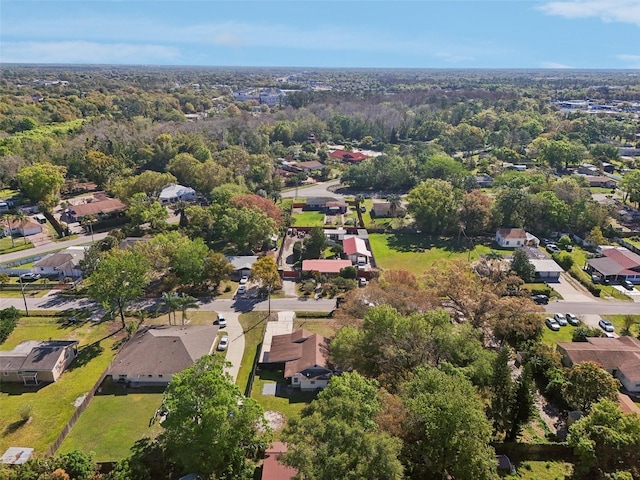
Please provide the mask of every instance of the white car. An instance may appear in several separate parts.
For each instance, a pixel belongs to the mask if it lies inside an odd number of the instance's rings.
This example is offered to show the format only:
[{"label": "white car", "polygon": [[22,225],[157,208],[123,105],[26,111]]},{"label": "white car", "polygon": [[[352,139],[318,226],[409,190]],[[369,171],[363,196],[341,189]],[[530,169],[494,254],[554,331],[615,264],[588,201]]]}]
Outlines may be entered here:
[{"label": "white car", "polygon": [[216,321],[217,325],[221,328],[224,328],[228,325],[224,316],[218,313]]},{"label": "white car", "polygon": [[229,339],[228,335],[223,335],[220,339],[218,343],[217,349],[220,351],[226,351],[228,347]]},{"label": "white car", "polygon": [[604,330],[606,332],[612,333],[615,329],[612,323],[609,321],[605,319],[600,319],[599,324],[600,328]]},{"label": "white car", "polygon": [[245,285],[248,281],[249,277],[245,275],[240,278],[239,283],[241,285]]},{"label": "white car", "polygon": [[568,323],[566,317],[561,313],[555,313],[554,316],[554,318],[559,325],[562,326],[567,326]]},{"label": "white car", "polygon": [[553,331],[558,331],[560,330],[560,326],[557,321],[553,318],[551,317],[547,317],[545,321],[545,322],[549,329]]}]

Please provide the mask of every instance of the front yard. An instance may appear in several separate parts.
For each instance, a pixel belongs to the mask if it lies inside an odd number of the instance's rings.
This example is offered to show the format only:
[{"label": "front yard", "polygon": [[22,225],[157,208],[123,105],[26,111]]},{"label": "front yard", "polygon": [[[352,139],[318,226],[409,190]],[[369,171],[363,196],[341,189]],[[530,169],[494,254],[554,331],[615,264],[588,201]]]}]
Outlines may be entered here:
[{"label": "front yard", "polygon": [[471,261],[477,260],[479,256],[490,252],[493,248],[483,245],[476,245],[473,249],[469,249],[464,246],[456,246],[456,239],[446,239],[416,234],[369,234],[369,240],[376,263],[379,268],[386,269],[406,270],[417,275],[422,275],[426,270],[434,265],[443,265],[452,260],[459,258],[469,259]]},{"label": "front yard", "polygon": [[318,226],[320,227],[324,226],[324,221],[325,217],[324,213],[317,212],[313,211],[307,211],[299,213],[292,213],[292,228],[301,227],[314,227]]},{"label": "front yard", "polygon": [[[59,317],[23,317],[14,331],[0,348],[4,350],[10,350],[23,341],[55,339],[79,341],[79,355],[56,383],[42,385],[35,387],[26,387],[20,384],[0,384],[0,447],[2,452],[10,446],[28,446],[34,448],[36,455],[41,456],[56,438],[75,411],[74,403],[78,401],[90,390],[111,361],[116,352],[115,345],[119,339],[119,335],[111,335],[117,328],[116,322],[104,323],[80,322],[71,324]],[[29,419],[23,421],[21,415],[21,410],[28,412]]]}]

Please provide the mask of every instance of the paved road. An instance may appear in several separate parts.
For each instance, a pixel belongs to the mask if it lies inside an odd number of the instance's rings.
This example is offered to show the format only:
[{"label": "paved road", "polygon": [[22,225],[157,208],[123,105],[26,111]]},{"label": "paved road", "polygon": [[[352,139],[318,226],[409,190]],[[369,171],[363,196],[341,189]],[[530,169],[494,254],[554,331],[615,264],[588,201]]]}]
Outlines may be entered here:
[{"label": "paved road", "polygon": [[579,302],[565,301],[551,302],[545,307],[546,312],[553,313],[559,312],[563,313],[570,312],[579,315],[587,315],[592,314],[596,315],[611,314],[640,314],[640,305],[633,302],[611,301]]},{"label": "paved road", "polygon": [[[88,234],[86,235],[80,235],[79,237],[68,240],[48,243],[34,248],[0,255],[0,264],[2,264],[23,258],[28,258],[33,256],[40,255],[61,250],[71,246],[73,246],[92,243],[92,236]],[[105,238],[108,234],[108,232],[94,234],[93,239],[97,241]]]},{"label": "paved road", "polygon": [[288,191],[282,192],[281,196],[284,198],[295,198],[297,192],[299,197],[323,197],[330,196],[336,198],[343,198],[344,195],[327,190],[328,187],[334,187],[340,184],[340,180],[334,180],[328,182],[318,183],[308,187],[300,187],[297,189],[293,189]]}]

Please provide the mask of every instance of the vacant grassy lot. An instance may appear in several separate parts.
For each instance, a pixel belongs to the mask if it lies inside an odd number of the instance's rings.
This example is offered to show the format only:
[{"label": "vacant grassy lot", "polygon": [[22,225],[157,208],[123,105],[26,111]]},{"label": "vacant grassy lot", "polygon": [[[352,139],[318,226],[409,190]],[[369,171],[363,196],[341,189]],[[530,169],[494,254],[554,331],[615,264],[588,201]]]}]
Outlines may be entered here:
[{"label": "vacant grassy lot", "polygon": [[[75,411],[74,402],[88,392],[109,364],[116,352],[115,345],[119,336],[109,336],[117,327],[115,323],[98,323],[85,322],[71,325],[56,317],[30,317],[21,319],[17,327],[0,349],[9,350],[25,340],[70,339],[79,340],[79,356],[57,383],[28,388],[18,384],[0,384],[0,450],[5,451],[9,446],[26,445],[35,448],[37,455],[42,455],[54,440]],[[20,408],[31,409],[30,419],[25,422],[21,421]]]},{"label": "vacant grassy lot", "polygon": [[162,427],[156,422],[150,421],[162,401],[163,394],[158,392],[146,391],[142,389],[128,389],[123,386],[108,387],[101,395],[95,396],[59,449],[58,453],[66,453],[76,449],[86,453],[95,452],[95,461],[117,461],[127,457],[130,453],[130,449],[137,440],[146,437],[154,438],[162,431]]},{"label": "vacant grassy lot", "polygon": [[23,237],[14,237],[13,243],[11,237],[4,237],[0,239],[0,253],[9,253],[29,249],[35,246],[27,239],[26,244]]},{"label": "vacant grassy lot", "polygon": [[296,318],[294,321],[294,331],[300,329],[304,329],[312,333],[316,333],[329,338],[333,337],[340,327],[340,325],[334,319],[319,319],[313,318],[309,319],[305,318]]},{"label": "vacant grassy lot", "polygon": [[573,464],[565,462],[555,461],[524,461],[516,464],[517,473],[502,477],[508,480],[563,480],[571,478],[573,471]]},{"label": "vacant grassy lot", "polygon": [[259,353],[258,347],[262,340],[264,333],[267,317],[264,313],[258,312],[250,312],[239,315],[239,320],[243,328],[245,335],[245,348],[241,365],[236,379],[236,383],[240,388],[243,393],[245,392],[251,371],[256,357]]},{"label": "vacant grassy lot", "polygon": [[323,213],[312,211],[307,211],[300,213],[295,213],[292,215],[293,227],[307,227],[324,226],[324,220],[325,216]]},{"label": "vacant grassy lot", "polygon": [[469,259],[471,261],[477,260],[480,255],[489,253],[493,248],[483,245],[476,245],[473,249],[469,249],[465,246],[457,246],[455,240],[437,238],[416,234],[370,234],[369,238],[374,257],[378,267],[385,269],[397,269],[406,270],[421,276],[426,270],[434,265],[443,265],[452,260],[459,258]]}]

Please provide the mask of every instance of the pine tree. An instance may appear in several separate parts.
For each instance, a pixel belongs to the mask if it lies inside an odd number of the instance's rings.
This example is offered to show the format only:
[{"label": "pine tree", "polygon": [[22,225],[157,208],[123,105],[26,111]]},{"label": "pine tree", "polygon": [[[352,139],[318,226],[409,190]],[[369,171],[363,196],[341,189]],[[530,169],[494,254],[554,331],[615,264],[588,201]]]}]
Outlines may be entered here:
[{"label": "pine tree", "polygon": [[515,441],[521,432],[523,428],[531,419],[534,413],[534,406],[535,402],[534,395],[534,386],[532,376],[529,368],[525,367],[519,377],[514,390],[514,400],[512,404],[511,421],[511,427],[507,435],[507,441]]},{"label": "pine tree", "polygon": [[509,349],[503,346],[494,362],[493,369],[493,376],[491,384],[492,391],[491,402],[490,416],[493,421],[494,433],[503,433],[509,431],[511,427],[511,423],[514,394],[514,383],[511,374],[510,368],[508,364],[510,355]]}]

